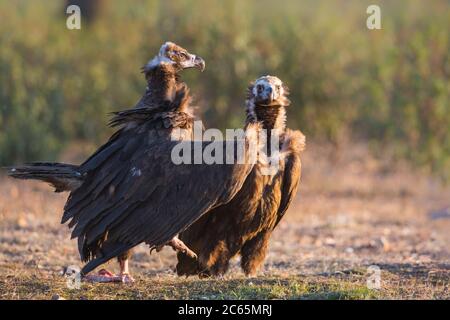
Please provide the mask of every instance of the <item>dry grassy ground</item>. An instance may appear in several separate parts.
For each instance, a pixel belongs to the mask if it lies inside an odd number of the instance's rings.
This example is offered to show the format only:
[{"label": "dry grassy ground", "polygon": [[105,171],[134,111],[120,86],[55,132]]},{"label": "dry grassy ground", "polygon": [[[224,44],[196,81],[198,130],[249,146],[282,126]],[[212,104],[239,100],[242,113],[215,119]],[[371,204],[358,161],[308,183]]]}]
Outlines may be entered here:
[{"label": "dry grassy ground", "polygon": [[[263,298],[300,299],[304,298],[337,299],[423,298],[428,299],[449,299],[450,261],[450,211],[438,211],[450,205],[449,190],[425,175],[408,169],[407,165],[393,164],[385,158],[381,160],[371,157],[363,146],[354,147],[349,151],[341,151],[339,157],[328,149],[316,147],[310,144],[304,158],[304,173],[300,192],[284,220],[274,234],[271,242],[270,253],[263,268],[257,278],[245,279],[240,271],[236,262],[227,276],[221,279],[177,278],[173,271],[176,256],[168,247],[159,254],[150,255],[146,247],[140,246],[133,257],[131,267],[137,281],[134,285],[110,284],[82,284],[80,289],[69,289],[62,273],[64,266],[80,265],[75,241],[71,241],[67,227],[59,224],[62,209],[66,196],[52,193],[50,187],[37,183],[13,181],[5,178],[0,178],[0,299],[51,299],[55,294],[68,299],[159,299],[190,298],[194,299]],[[369,274],[367,268],[376,264],[381,270],[381,289],[369,289],[366,284]],[[117,267],[113,261],[106,266],[113,270]]]}]

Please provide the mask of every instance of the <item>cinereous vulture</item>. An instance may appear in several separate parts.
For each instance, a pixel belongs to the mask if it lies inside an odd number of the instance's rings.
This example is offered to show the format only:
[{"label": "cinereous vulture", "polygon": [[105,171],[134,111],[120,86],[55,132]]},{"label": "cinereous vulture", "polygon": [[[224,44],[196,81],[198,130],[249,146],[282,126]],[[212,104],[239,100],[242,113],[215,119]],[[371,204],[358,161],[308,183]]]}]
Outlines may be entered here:
[{"label": "cinereous vulture", "polygon": [[[199,259],[194,259],[178,251],[177,275],[197,275],[201,276],[222,275],[227,271],[230,259],[237,255],[241,255],[241,266],[246,275],[251,276],[255,275],[265,258],[270,237],[274,229],[283,217],[295,194],[299,184],[301,172],[301,154],[305,146],[305,136],[299,131],[290,130],[286,128],[286,112],[285,107],[291,104],[287,97],[289,91],[277,77],[269,76],[263,76],[250,85],[246,102],[246,127],[257,123],[261,123],[267,137],[267,155],[260,154],[257,161],[242,187],[235,197],[228,203],[212,210],[200,218],[186,230],[180,234],[180,239],[190,248],[197,253]],[[270,154],[270,146],[271,138],[278,139],[278,149]],[[275,171],[268,171],[268,158],[278,162],[278,168],[274,167]]]},{"label": "cinereous vulture", "polygon": [[[169,245],[195,259],[195,255],[176,236],[205,213],[213,208],[230,201],[243,184],[252,167],[251,161],[245,160],[243,164],[205,165],[176,165],[171,158],[171,150],[182,141],[188,141],[192,138],[193,118],[188,87],[179,79],[179,72],[187,68],[205,68],[203,59],[168,41],[161,48],[157,55],[142,68],[148,84],[145,94],[134,108],[115,113],[110,125],[119,127],[108,141],[81,165],[73,165],[58,163],[37,163],[9,168],[9,175],[15,178],[44,180],[54,186],[56,192],[69,191],[69,196],[64,208],[62,223],[69,222],[73,238],[78,238],[78,248],[82,261],[89,262],[80,270],[83,277],[95,268],[113,258],[118,257],[121,271],[118,276],[103,270],[99,281],[133,281],[128,269],[129,250],[141,243],[146,243],[152,248],[159,248],[164,245]],[[244,138],[246,144],[257,136],[250,134]],[[173,134],[181,129],[186,134]],[[203,149],[207,143],[201,142]]]}]

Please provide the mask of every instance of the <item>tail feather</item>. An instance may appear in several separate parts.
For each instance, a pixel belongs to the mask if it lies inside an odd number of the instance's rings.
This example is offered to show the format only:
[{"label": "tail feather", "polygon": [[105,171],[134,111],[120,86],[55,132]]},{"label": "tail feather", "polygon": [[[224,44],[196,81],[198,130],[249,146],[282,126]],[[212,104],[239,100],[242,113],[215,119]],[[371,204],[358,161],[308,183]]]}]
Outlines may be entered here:
[{"label": "tail feather", "polygon": [[78,188],[83,183],[83,175],[78,171],[78,166],[60,163],[46,163],[39,162],[22,165],[22,166],[7,167],[7,174],[12,177],[18,179],[28,179],[44,181],[55,187],[55,192],[72,191]]}]

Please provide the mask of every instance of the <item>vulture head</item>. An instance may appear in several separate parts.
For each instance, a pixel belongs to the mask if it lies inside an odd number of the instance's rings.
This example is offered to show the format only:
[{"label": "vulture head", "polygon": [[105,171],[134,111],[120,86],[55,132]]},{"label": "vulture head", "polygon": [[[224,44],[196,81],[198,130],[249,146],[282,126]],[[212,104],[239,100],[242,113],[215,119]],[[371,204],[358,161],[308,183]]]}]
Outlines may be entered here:
[{"label": "vulture head", "polygon": [[205,68],[205,61],[200,57],[196,55],[190,53],[185,49],[172,42],[165,42],[161,47],[157,56],[156,56],[145,65],[143,69],[144,73],[146,74],[158,67],[163,66],[171,67],[176,72],[189,68],[197,68],[202,72]]},{"label": "vulture head", "polygon": [[284,107],[290,105],[290,101],[287,97],[289,93],[288,89],[278,77],[266,75],[257,79],[252,83],[250,85],[247,92],[246,108],[247,118],[247,122],[262,122],[264,129],[285,129],[286,115]]},{"label": "vulture head", "polygon": [[278,77],[266,75],[259,78],[253,83],[249,87],[247,100],[251,103],[258,106],[287,106],[291,103],[287,97],[288,93],[288,89]]}]

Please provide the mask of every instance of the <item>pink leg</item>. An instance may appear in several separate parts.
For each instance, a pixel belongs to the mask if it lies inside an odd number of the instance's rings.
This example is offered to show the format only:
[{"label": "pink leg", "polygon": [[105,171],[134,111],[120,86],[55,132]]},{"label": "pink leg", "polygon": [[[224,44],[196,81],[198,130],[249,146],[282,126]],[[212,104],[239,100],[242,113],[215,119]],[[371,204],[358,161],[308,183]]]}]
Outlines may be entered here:
[{"label": "pink leg", "polygon": [[123,260],[121,260],[119,261],[120,267],[120,272],[121,282],[124,283],[132,283],[135,281],[133,277],[130,275],[129,270],[129,260],[127,259]]},{"label": "pink leg", "polygon": [[160,252],[163,248],[164,246],[168,246],[172,247],[173,250],[177,252],[181,252],[194,259],[198,259],[196,253],[191,250],[190,248],[185,245],[183,241],[182,241],[176,236],[171,240],[164,245],[156,246],[150,249],[150,254],[155,250],[156,252]]},{"label": "pink leg", "polygon": [[184,244],[185,243],[178,238],[179,237],[174,237],[167,245],[171,246],[175,251],[184,253],[185,254],[191,258],[193,259],[197,259],[197,256],[195,252],[194,252]]}]

